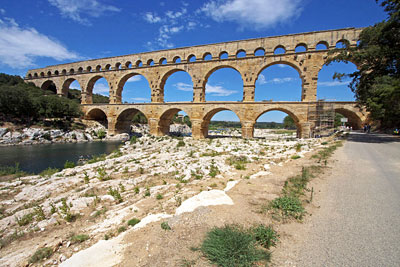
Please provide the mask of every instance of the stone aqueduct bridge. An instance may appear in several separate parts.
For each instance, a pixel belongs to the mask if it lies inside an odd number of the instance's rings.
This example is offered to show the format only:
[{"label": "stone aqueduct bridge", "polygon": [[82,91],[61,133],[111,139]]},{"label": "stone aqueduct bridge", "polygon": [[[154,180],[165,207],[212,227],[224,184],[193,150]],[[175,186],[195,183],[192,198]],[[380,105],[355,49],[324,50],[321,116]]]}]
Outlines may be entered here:
[{"label": "stone aqueduct bridge", "polygon": [[[129,124],[133,116],[140,110],[148,119],[151,133],[158,136],[168,133],[171,120],[176,112],[183,110],[192,120],[192,134],[194,138],[203,138],[207,136],[209,122],[216,113],[223,110],[230,110],[236,113],[242,123],[242,137],[253,138],[254,126],[258,117],[269,110],[280,110],[290,115],[296,123],[299,137],[309,137],[315,125],[310,118],[310,109],[315,111],[317,104],[317,87],[318,73],[328,59],[328,51],[334,49],[339,42],[349,46],[356,46],[361,29],[348,28],[342,29],[236,41],[142,53],[63,64],[28,71],[25,80],[45,89],[54,84],[58,94],[66,96],[72,81],[78,81],[82,89],[82,108],[87,120],[107,120],[109,135],[129,131]],[[287,64],[297,70],[302,81],[301,102],[255,102],[255,83],[260,73],[273,64]],[[207,81],[211,74],[217,70],[225,67],[236,69],[243,79],[243,99],[239,102],[205,102],[205,89]],[[185,71],[191,76],[193,83],[193,102],[164,103],[164,86],[169,76],[178,71]],[[122,90],[127,80],[136,75],[143,75],[149,83],[151,90],[151,103],[141,104],[122,104]],[[347,116],[353,127],[359,127],[367,118],[366,112],[356,107],[355,102],[328,102],[333,104],[335,111]],[[94,84],[101,78],[108,80],[110,100],[109,104],[92,104],[92,95]],[[277,48],[283,48],[285,52],[281,54],[274,53]],[[303,47],[304,52],[296,52],[297,47]],[[324,49],[317,48],[323,45]]]}]

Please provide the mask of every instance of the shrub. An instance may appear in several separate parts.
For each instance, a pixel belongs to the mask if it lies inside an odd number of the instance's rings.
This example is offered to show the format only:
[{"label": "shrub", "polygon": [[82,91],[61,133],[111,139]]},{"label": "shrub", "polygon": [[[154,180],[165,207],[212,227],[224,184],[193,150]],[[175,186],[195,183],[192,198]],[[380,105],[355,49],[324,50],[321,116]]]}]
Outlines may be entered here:
[{"label": "shrub", "polygon": [[43,134],[42,137],[43,138],[49,141],[53,140],[52,139],[50,133],[47,132]]},{"label": "shrub", "polygon": [[296,152],[300,152],[301,150],[302,144],[298,143],[297,143],[295,147],[296,151]]},{"label": "shrub", "polygon": [[302,157],[298,155],[294,155],[290,157],[292,158],[290,159],[295,159],[293,160],[298,159]]},{"label": "shrub", "polygon": [[128,229],[124,226],[120,226],[117,231],[119,233],[121,233],[127,230]]},{"label": "shrub", "polygon": [[284,197],[279,197],[271,201],[268,207],[278,213],[281,217],[285,219],[286,218],[291,217],[295,219],[301,220],[305,212],[304,208],[301,203],[301,201],[297,198],[299,197],[289,196],[282,196]]},{"label": "shrub", "polygon": [[96,134],[99,139],[102,139],[106,137],[106,133],[103,129],[99,129],[101,130],[98,130]]},{"label": "shrub", "polygon": [[101,181],[106,181],[111,179],[111,178],[107,173],[104,167],[100,167],[97,169],[98,175],[97,179],[98,178]]},{"label": "shrub", "polygon": [[185,142],[183,140],[179,140],[179,143],[178,141],[177,146],[178,148],[181,147],[185,146]]},{"label": "shrub", "polygon": [[269,261],[270,257],[270,252],[256,248],[257,243],[252,234],[245,231],[238,226],[231,226],[227,225],[221,228],[216,227],[207,233],[206,237],[201,246],[201,250],[205,256],[212,263],[219,266],[254,266],[257,262],[264,261]]},{"label": "shrub", "polygon": [[64,165],[64,169],[70,168],[74,168],[75,167],[75,163],[71,161],[69,161],[67,160]]},{"label": "shrub", "polygon": [[64,218],[67,222],[71,222],[75,220],[77,216],[76,215],[71,213],[70,210],[70,208],[66,202],[66,200],[67,199],[63,198],[60,200],[62,201],[62,205],[59,209]]},{"label": "shrub", "polygon": [[60,169],[54,168],[48,167],[48,168],[39,173],[39,175],[43,177],[50,176],[60,171],[58,170]]},{"label": "shrub", "polygon": [[53,250],[49,247],[45,247],[37,249],[35,253],[33,254],[29,260],[29,263],[35,263],[40,261],[46,258],[48,258],[53,254]]},{"label": "shrub", "polygon": [[139,220],[141,219],[133,218],[128,221],[128,225],[133,226],[139,223],[141,221]]},{"label": "shrub", "polygon": [[251,229],[251,232],[256,241],[262,246],[267,249],[268,249],[272,246],[276,247],[275,246],[278,241],[279,235],[273,229],[271,226],[266,227],[266,226],[259,224],[261,225],[256,226]]},{"label": "shrub", "polygon": [[163,199],[163,195],[159,193],[158,195],[157,193],[156,199],[159,200]]},{"label": "shrub", "polygon": [[171,230],[171,228],[168,223],[167,221],[161,223],[161,228],[164,230]]},{"label": "shrub", "polygon": [[89,239],[90,237],[88,235],[84,234],[79,234],[77,235],[73,235],[70,239],[72,243],[81,243]]},{"label": "shrub", "polygon": [[123,200],[122,196],[121,196],[118,188],[114,189],[111,187],[109,187],[109,189],[108,194],[114,197],[114,198],[117,202],[118,203],[122,203],[123,201]]},{"label": "shrub", "polygon": [[137,141],[137,137],[136,136],[132,136],[130,139],[130,144],[135,144]]},{"label": "shrub", "polygon": [[16,217],[16,220],[19,226],[24,226],[32,222],[33,220],[34,215],[33,213],[29,213],[24,215],[20,218]]}]

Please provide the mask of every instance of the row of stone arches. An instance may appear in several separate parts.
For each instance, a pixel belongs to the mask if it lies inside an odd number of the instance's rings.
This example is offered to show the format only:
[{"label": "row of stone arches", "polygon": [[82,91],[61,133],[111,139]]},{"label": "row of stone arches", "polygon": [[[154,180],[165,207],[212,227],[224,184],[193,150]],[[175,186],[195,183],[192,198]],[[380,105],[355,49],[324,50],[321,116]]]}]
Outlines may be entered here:
[{"label": "row of stone arches", "polygon": [[[302,73],[302,70],[297,61],[282,61],[269,62],[258,68],[251,78],[247,75],[246,70],[242,70],[239,65],[219,64],[207,70],[203,71],[203,75],[200,76],[195,70],[175,67],[167,69],[166,71],[159,73],[159,77],[156,82],[152,78],[146,71],[126,71],[118,76],[114,75],[98,74],[90,76],[75,76],[58,82],[52,79],[45,80],[39,87],[46,89],[51,85],[57,87],[58,94],[66,96],[72,82],[78,83],[81,90],[85,97],[81,99],[83,104],[89,104],[93,103],[90,99],[93,93],[94,86],[99,79],[104,79],[110,90],[111,103],[122,103],[122,95],[126,84],[129,79],[135,76],[141,76],[147,83],[151,98],[151,102],[165,102],[164,98],[165,92],[164,88],[167,81],[171,76],[178,72],[187,74],[190,78],[189,87],[186,91],[193,90],[192,97],[189,101],[195,101],[205,102],[207,89],[206,86],[210,76],[221,69],[227,69],[232,70],[239,75],[243,89],[240,90],[243,94],[244,99],[244,87],[251,89],[253,97],[250,101],[254,100],[256,93],[256,84],[262,72],[267,69],[276,65],[287,66],[294,70],[298,73],[298,79],[300,82],[298,90],[299,94],[303,94],[303,86],[305,82],[305,77]],[[203,96],[196,99],[195,90],[196,88]],[[300,95],[300,99],[296,100],[297,101],[304,99],[303,95]],[[236,101],[241,101],[241,98]],[[315,94],[317,93],[315,87]],[[151,97],[156,95],[158,97]]]},{"label": "row of stone arches", "polygon": [[[247,138],[254,138],[254,127],[259,118],[266,113],[273,111],[279,111],[283,112],[292,118],[296,126],[298,137],[309,137],[304,135],[304,127],[310,127],[308,123],[304,117],[297,115],[298,110],[287,107],[276,107],[262,108],[258,113],[253,112],[251,116],[243,115],[242,111],[233,107],[219,106],[221,107],[210,107],[205,109],[203,115],[199,116],[198,111],[193,111],[190,107],[176,106],[167,106],[156,118],[150,109],[141,108],[140,106],[122,108],[117,112],[109,110],[108,108],[99,106],[87,109],[85,113],[85,119],[90,120],[95,120],[101,123],[108,128],[109,134],[130,133],[130,127],[133,118],[136,114],[141,113],[146,117],[150,128],[150,133],[156,136],[168,135],[170,130],[169,128],[173,118],[177,113],[183,111],[191,120],[193,137],[199,139],[208,137],[209,125],[212,118],[218,113],[222,111],[232,111],[237,117],[242,126],[242,137]],[[335,108],[335,112],[346,116],[349,120],[348,124],[355,129],[361,128],[364,119],[354,110],[342,106]]]},{"label": "row of stone arches", "polygon": [[108,63],[102,64],[73,67],[66,69],[43,72],[35,72],[26,74],[28,79],[49,77],[70,75],[88,73],[112,71],[126,69],[136,69],[144,67],[149,67],[173,64],[192,63],[198,61],[237,59],[249,57],[257,57],[276,54],[295,53],[300,53],[312,51],[325,50],[332,48],[344,48],[351,45],[350,41],[346,39],[340,39],[335,44],[331,44],[327,41],[323,40],[315,43],[310,43],[302,42],[298,43],[293,47],[286,45],[278,44],[271,48],[265,47],[258,47],[252,50],[240,48],[235,51],[229,50],[224,50],[216,52],[208,52],[189,53],[188,57],[183,54],[170,57],[163,56],[158,59],[154,59],[150,55],[148,59],[140,58],[133,60],[118,61],[114,63]]}]

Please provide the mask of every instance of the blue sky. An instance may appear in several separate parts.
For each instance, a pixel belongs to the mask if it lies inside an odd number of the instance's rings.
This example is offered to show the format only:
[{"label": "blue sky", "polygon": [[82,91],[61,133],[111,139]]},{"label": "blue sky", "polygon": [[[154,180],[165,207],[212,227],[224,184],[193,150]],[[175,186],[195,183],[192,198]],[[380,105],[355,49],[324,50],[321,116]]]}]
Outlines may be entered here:
[{"label": "blue sky", "polygon": [[[365,27],[385,19],[386,15],[375,0],[204,0],[194,1],[116,0],[2,0],[0,8],[0,72],[24,76],[28,69],[81,60],[122,55],[163,49],[277,35],[353,27]],[[289,66],[277,65],[263,70],[256,83],[256,101],[268,99],[293,101],[300,100],[301,92],[301,83],[298,73]],[[209,79],[206,90],[206,101],[227,101],[240,100],[242,96],[242,81],[238,73],[231,69],[221,69],[213,74]],[[350,64],[339,63],[323,68],[319,74],[318,99],[353,100],[353,95],[347,85],[348,81],[339,82],[331,80],[334,72],[350,72],[356,69]],[[192,101],[192,83],[188,74],[179,71],[168,79],[165,88],[165,101]],[[140,76],[135,76],[124,86],[123,101],[130,102],[150,102],[150,89],[146,80]],[[278,112],[268,112],[258,120],[263,121],[281,121],[286,114]],[[104,80],[99,80],[95,86],[95,92],[107,94],[108,86]],[[229,112],[220,112],[213,119],[235,120],[235,116]],[[71,87],[79,88],[79,84],[73,83]]]}]

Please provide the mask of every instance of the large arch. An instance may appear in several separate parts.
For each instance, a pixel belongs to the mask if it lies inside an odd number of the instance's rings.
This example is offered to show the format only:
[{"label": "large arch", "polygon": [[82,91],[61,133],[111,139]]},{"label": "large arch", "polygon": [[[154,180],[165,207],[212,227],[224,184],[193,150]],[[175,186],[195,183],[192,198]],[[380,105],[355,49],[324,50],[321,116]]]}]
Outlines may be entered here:
[{"label": "large arch", "polygon": [[[163,75],[161,80],[160,87],[162,94],[164,102],[184,102],[193,101],[193,79],[191,75],[185,70],[176,68],[171,70],[167,72]],[[177,83],[171,86],[168,84],[171,78],[179,73],[179,77],[177,77]],[[179,93],[179,100],[175,100],[169,101],[169,99],[173,99],[178,96],[172,97],[174,96],[169,95],[168,90],[171,94],[175,91],[180,91],[175,93],[177,96]],[[170,88],[174,86],[176,88]]]},{"label": "large arch", "polygon": [[[204,96],[205,101],[243,101],[243,89],[244,81],[242,73],[236,68],[233,66],[224,64],[212,68],[206,72],[203,82],[204,93],[205,97]],[[216,76],[217,83],[213,84],[209,83],[210,77],[216,74],[216,72],[221,70],[232,71],[232,73],[227,75],[223,75],[223,78]],[[225,97],[233,95],[234,98],[237,98],[237,100],[229,100],[223,99],[219,100],[207,100],[207,98],[211,97],[211,94],[214,94],[214,97]],[[240,77],[241,81],[241,85],[236,85],[235,80],[235,76]],[[230,84],[228,89],[224,87],[228,83],[234,83]],[[234,88],[237,87],[237,90],[233,90],[230,88]],[[231,76],[230,78],[226,76]]]},{"label": "large arch", "polygon": [[55,83],[51,80],[46,80],[45,83],[44,81],[40,87],[41,89],[46,91],[46,90],[54,92],[56,95],[57,93],[57,88]]},{"label": "large arch", "polygon": [[85,118],[87,120],[93,120],[98,122],[104,126],[106,128],[108,128],[108,121],[107,114],[101,109],[97,108],[93,108],[86,113]]},{"label": "large arch", "polygon": [[269,112],[274,111],[280,111],[285,113],[292,118],[296,126],[297,132],[297,137],[300,139],[302,130],[300,121],[298,117],[294,112],[287,108],[281,107],[271,107],[264,110],[258,114],[257,115],[255,118],[255,122],[263,115]]},{"label": "large arch", "polygon": [[147,83],[147,93],[145,92],[140,92],[140,97],[135,98],[137,99],[131,99],[136,101],[134,102],[150,102],[151,100],[151,90],[147,77],[141,73],[137,72],[133,72],[125,75],[121,77],[118,83],[116,93],[116,99],[120,100],[121,104],[123,102],[130,102],[123,99],[123,93],[125,89],[123,88],[125,87],[127,82],[129,82],[131,78],[139,77],[138,83],[139,81],[140,83],[140,79],[145,79],[144,83]]},{"label": "large arch", "polygon": [[159,131],[162,135],[168,135],[170,132],[170,126],[175,115],[176,114],[181,111],[185,112],[189,118],[190,120],[190,113],[189,113],[183,109],[179,108],[171,108],[166,110],[165,110],[159,118],[157,127]]},{"label": "large arch", "polygon": [[240,123],[242,123],[241,119],[238,114],[238,113],[231,109],[224,107],[217,107],[219,108],[215,108],[207,112],[202,119],[201,128],[201,130],[200,128],[203,137],[208,137],[209,135],[209,125],[211,121],[212,118],[218,113],[222,111],[229,111],[234,113],[239,120]]},{"label": "large arch", "polygon": [[355,101],[355,95],[348,86],[350,82],[351,78],[345,77],[339,80],[333,79],[334,73],[352,73],[357,70],[357,65],[349,61],[348,63],[340,62],[332,62],[328,64],[324,64],[320,70],[318,74],[317,91],[317,100],[336,101]]},{"label": "large arch", "polygon": [[340,114],[347,118],[348,120],[347,125],[352,127],[354,130],[361,129],[362,127],[363,122],[360,116],[355,112],[346,108],[335,108],[335,112]]},{"label": "large arch", "polygon": [[131,127],[132,121],[135,115],[139,114],[137,113],[142,113],[144,117],[148,120],[148,118],[141,110],[134,108],[128,108],[119,113],[119,114],[116,118],[115,126],[114,131],[116,134],[123,133],[131,133]]},{"label": "large arch", "polygon": [[62,86],[62,95],[64,96],[68,96],[68,95],[70,88],[71,84],[76,81],[79,85],[81,88],[82,91],[82,88],[78,80],[74,78],[70,78],[66,80],[65,80]]},{"label": "large arch", "polygon": [[259,71],[255,83],[255,90],[254,97],[255,101],[266,101],[270,100],[277,101],[301,101],[303,90],[303,79],[300,68],[294,64],[287,61],[279,61],[270,63],[264,66]]},{"label": "large arch", "polygon": [[105,77],[101,75],[97,75],[90,78],[90,79],[87,84],[86,89],[84,92],[82,89],[82,93],[84,93],[89,101],[93,102],[93,90],[96,83],[98,81],[101,79],[104,79],[106,82],[108,87],[110,88],[109,83]]}]

